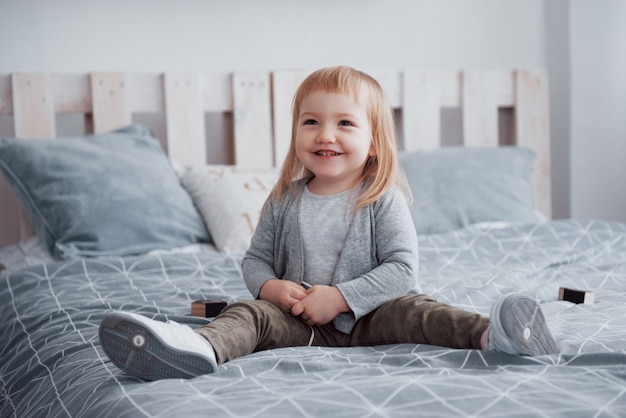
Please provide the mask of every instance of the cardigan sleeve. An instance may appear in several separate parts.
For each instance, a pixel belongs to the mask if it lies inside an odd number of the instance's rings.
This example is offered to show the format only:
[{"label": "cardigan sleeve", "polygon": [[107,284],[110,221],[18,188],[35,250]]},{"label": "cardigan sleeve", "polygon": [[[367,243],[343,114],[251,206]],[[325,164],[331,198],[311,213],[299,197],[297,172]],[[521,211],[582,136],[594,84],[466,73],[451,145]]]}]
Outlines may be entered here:
[{"label": "cardigan sleeve", "polygon": [[268,199],[262,210],[259,220],[254,233],[251,239],[251,243],[242,261],[242,270],[244,281],[253,297],[257,298],[261,288],[267,280],[277,277],[273,267],[274,263],[274,246],[276,230],[273,211],[273,205],[272,201]]},{"label": "cardigan sleeve", "polygon": [[[371,225],[374,265],[372,269],[352,279],[335,285],[341,292],[352,311],[352,322],[356,322],[360,318],[390,300],[406,294],[418,287],[418,265],[419,261],[417,236],[406,201],[398,189],[393,189],[374,204],[372,208]],[[335,321],[335,325],[344,332],[349,331],[345,329],[348,322],[342,325],[340,320]],[[359,248],[358,243],[352,243],[351,248]]]}]

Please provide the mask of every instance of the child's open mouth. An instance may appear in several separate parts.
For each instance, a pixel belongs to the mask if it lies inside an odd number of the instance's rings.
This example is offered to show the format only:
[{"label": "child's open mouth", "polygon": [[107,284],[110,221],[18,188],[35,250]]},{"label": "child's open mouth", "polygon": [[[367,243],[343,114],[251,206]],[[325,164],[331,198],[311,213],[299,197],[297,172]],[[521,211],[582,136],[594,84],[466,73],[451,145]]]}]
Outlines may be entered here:
[{"label": "child's open mouth", "polygon": [[336,156],[341,154],[336,152],[330,151],[316,151],[315,153],[316,155],[325,156]]}]

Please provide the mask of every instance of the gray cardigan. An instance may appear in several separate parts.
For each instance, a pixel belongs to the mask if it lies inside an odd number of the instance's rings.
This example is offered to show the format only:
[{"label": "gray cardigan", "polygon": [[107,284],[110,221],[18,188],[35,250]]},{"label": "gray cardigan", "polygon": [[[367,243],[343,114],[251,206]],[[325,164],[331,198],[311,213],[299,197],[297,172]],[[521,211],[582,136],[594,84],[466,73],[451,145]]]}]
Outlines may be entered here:
[{"label": "gray cardigan", "polygon": [[[349,227],[345,243],[332,278],[332,284],[340,290],[352,312],[348,314],[340,314],[334,321],[335,328],[349,334],[357,320],[387,301],[406,294],[420,291],[417,278],[418,270],[418,247],[416,233],[405,198],[397,188],[392,188],[377,201],[357,211]],[[263,209],[249,248],[242,261],[243,276],[247,286],[254,297],[258,297],[260,289],[267,280],[274,278],[285,279],[300,283],[303,278],[303,242],[300,234],[299,215],[300,203],[306,180],[296,182],[296,193],[288,192],[282,200],[268,200]]]}]

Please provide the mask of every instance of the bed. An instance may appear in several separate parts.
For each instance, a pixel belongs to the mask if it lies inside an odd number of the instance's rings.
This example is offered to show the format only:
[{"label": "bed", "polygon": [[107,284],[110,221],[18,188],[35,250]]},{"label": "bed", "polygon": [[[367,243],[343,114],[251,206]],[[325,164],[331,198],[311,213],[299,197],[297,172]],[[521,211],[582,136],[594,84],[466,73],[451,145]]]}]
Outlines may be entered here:
[{"label": "bed", "polygon": [[[97,337],[99,323],[107,312],[120,309],[198,327],[212,319],[190,315],[193,300],[219,299],[229,303],[250,298],[241,276],[240,262],[289,141],[291,96],[307,71],[269,71],[223,74],[152,74],[118,73],[62,74],[22,73],[0,74],[0,122],[8,120],[14,131],[0,138],[0,169],[11,191],[0,199],[0,213],[15,214],[0,233],[17,235],[15,242],[0,249],[0,380],[0,417],[71,416],[286,416],[626,416],[626,224],[596,219],[551,219],[548,96],[545,70],[518,70],[408,71],[370,71],[382,84],[396,115],[402,163],[414,195],[412,210],[420,247],[420,280],[423,291],[439,300],[487,315],[498,296],[513,291],[530,295],[540,302],[561,354],[533,357],[409,344],[349,348],[293,347],[259,352],[221,365],[217,373],[187,380],[171,379],[145,383],[119,370],[106,358]],[[561,287],[588,292],[585,304],[559,299]],[[78,120],[80,134],[59,134],[67,114]]]}]

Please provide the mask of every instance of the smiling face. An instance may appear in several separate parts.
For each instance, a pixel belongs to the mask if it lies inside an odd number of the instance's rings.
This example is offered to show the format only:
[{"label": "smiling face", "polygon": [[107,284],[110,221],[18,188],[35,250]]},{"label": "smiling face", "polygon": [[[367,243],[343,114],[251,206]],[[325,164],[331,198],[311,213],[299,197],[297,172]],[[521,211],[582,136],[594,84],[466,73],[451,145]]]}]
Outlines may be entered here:
[{"label": "smiling face", "polygon": [[[335,194],[355,187],[361,179],[363,168],[369,156],[376,155],[372,143],[372,135],[366,108],[349,95],[319,91],[315,91],[303,99],[298,117],[295,144],[296,154],[301,163],[316,176],[308,184],[309,189],[315,194]],[[366,94],[361,94],[361,103]]]}]

